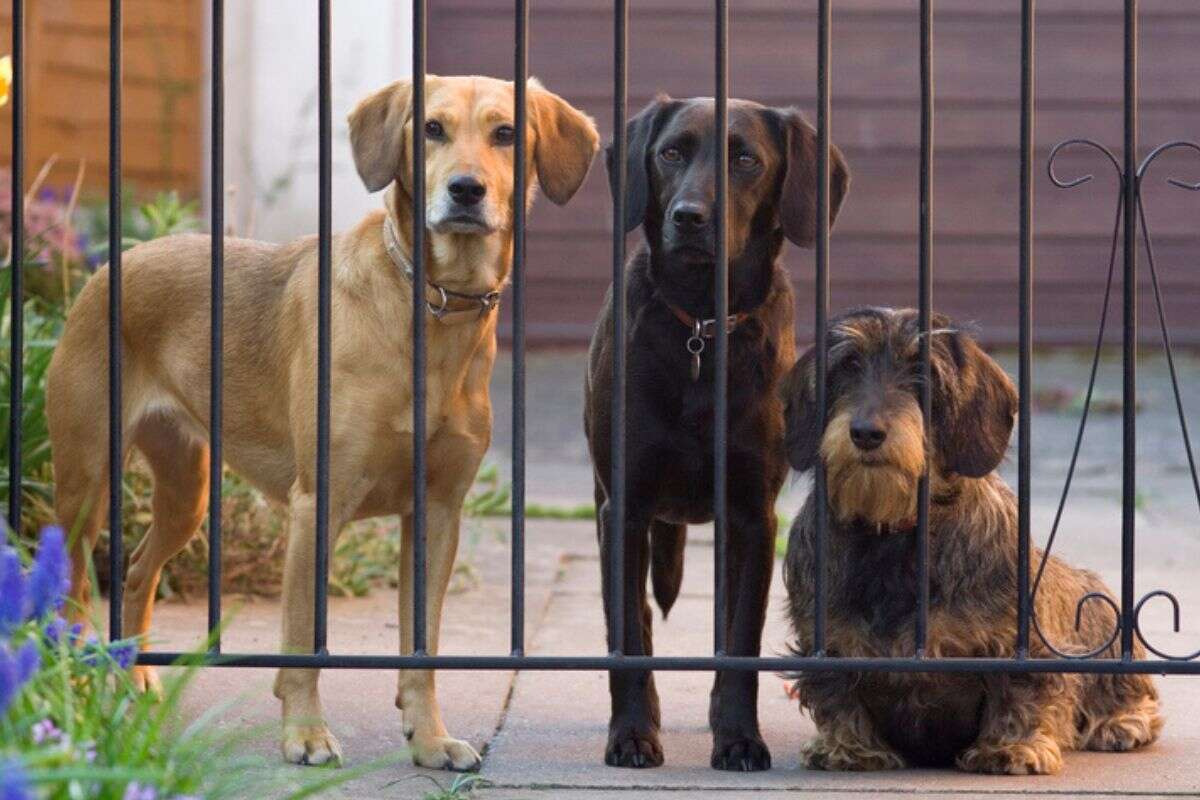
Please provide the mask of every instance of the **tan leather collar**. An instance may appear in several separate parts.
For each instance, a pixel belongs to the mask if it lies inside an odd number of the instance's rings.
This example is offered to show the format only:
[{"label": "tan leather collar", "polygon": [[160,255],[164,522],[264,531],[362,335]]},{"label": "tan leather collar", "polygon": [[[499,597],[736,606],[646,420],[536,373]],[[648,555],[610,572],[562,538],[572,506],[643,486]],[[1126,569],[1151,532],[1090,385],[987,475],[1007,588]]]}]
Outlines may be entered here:
[{"label": "tan leather collar", "polygon": [[[442,324],[454,324],[482,320],[498,307],[501,295],[499,289],[482,294],[461,293],[426,280],[426,305],[431,316]],[[400,245],[399,238],[390,214],[385,214],[383,224],[383,242],[390,258],[411,285],[414,278],[412,264]]]}]

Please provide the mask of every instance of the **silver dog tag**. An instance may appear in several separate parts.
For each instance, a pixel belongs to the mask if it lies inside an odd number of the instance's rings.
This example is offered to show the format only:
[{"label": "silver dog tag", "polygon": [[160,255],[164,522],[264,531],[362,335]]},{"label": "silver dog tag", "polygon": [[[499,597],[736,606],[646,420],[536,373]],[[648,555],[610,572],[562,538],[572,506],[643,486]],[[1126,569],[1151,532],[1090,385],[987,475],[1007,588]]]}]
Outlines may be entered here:
[{"label": "silver dog tag", "polygon": [[693,382],[697,380],[699,376],[701,367],[701,354],[705,348],[705,344],[702,334],[702,324],[698,319],[694,324],[693,334],[687,341],[686,345],[688,352],[692,355],[691,376]]}]

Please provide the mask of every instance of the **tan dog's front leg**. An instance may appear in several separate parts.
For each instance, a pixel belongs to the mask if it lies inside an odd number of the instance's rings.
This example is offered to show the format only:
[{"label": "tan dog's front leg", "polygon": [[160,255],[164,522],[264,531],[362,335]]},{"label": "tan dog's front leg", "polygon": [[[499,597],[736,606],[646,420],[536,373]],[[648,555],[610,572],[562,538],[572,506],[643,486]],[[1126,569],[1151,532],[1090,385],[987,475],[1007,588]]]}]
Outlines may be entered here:
[{"label": "tan dog's front leg", "polygon": [[855,676],[842,673],[805,673],[796,681],[802,707],[808,709],[817,727],[818,735],[801,749],[801,761],[808,769],[832,771],[873,771],[899,769],[906,766],[904,759],[879,734],[867,710],[857,698],[855,692]]},{"label": "tan dog's front leg", "polygon": [[[294,486],[290,494],[288,537],[282,593],[282,651],[286,653],[312,653],[314,632],[315,510],[317,497]],[[285,759],[293,764],[319,765],[331,762],[341,764],[341,747],[324,722],[318,690],[319,669],[280,669],[275,680],[274,693],[283,703],[283,731],[282,750]],[[338,527],[330,519],[330,551]]]},{"label": "tan dog's front leg", "polygon": [[[481,759],[469,743],[449,737],[436,699],[434,671],[429,670],[404,670],[399,673],[396,704],[402,713],[403,730],[410,743],[414,763],[428,768],[473,771],[480,767]],[[426,544],[427,562],[426,632],[428,654],[438,654],[441,615],[444,597],[448,587],[457,551],[461,513],[461,501],[452,505],[435,500],[427,506]],[[413,516],[407,513],[403,518],[399,604],[400,649],[402,654],[412,654],[414,644],[413,583]]]}]

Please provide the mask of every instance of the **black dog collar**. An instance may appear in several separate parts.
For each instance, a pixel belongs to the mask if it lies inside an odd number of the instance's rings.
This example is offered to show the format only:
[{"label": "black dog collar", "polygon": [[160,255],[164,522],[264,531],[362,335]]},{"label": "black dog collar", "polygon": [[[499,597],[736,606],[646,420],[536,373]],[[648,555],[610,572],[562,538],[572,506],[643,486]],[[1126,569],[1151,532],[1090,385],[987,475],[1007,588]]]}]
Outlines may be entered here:
[{"label": "black dog collar", "polygon": [[[686,347],[692,359],[691,374],[692,381],[696,381],[699,377],[701,362],[701,354],[705,348],[705,340],[715,338],[717,319],[699,319],[691,316],[687,312],[671,303],[665,303],[668,308],[679,321],[692,330],[692,334],[687,341]],[[726,319],[726,332],[731,333],[750,315],[745,313],[730,314]]]}]

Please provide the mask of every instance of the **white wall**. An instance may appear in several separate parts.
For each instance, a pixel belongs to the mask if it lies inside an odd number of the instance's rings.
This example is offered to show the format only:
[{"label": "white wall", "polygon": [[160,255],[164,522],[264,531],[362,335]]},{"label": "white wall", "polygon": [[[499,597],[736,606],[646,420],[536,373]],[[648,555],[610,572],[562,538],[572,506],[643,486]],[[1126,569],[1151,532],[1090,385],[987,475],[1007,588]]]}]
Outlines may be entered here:
[{"label": "white wall", "polygon": [[[318,207],[317,32],[316,3],[293,0],[241,0],[226,4],[226,48],[225,169],[227,225],[235,234],[280,242],[316,231]],[[393,0],[341,0],[332,4],[333,230],[343,230],[381,202],[380,195],[368,195],[354,171],[347,135],[346,116],[361,97],[393,80],[411,74],[411,5]]]}]

